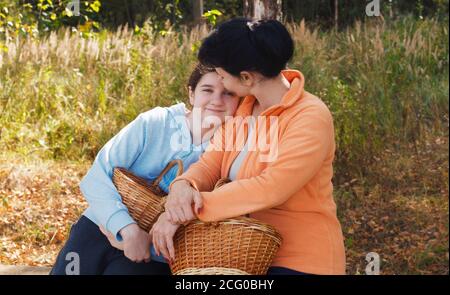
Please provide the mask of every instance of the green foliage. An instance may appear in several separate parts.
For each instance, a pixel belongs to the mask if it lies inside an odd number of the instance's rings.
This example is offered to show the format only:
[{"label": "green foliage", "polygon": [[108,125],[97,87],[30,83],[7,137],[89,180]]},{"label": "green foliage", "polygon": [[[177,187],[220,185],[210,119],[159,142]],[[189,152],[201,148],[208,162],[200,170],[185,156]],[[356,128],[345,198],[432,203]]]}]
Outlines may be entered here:
[{"label": "green foliage", "polygon": [[[0,55],[0,149],[24,154],[35,153],[45,158],[92,159],[103,144],[138,114],[158,105],[167,106],[179,101],[186,101],[186,80],[195,62],[199,41],[208,33],[203,28],[182,32],[169,28],[164,36],[148,25],[132,30],[125,29],[115,32],[103,31],[87,39],[67,29],[26,42],[5,41],[5,50]],[[448,30],[445,22],[426,19],[417,21],[412,17],[382,24],[358,23],[344,32],[312,30],[307,28],[304,23],[288,25],[296,44],[295,56],[289,66],[303,72],[306,79],[306,90],[322,98],[333,113],[337,144],[336,179],[338,183],[370,173],[380,154],[387,148],[394,148],[399,144],[420,142],[430,133],[448,133],[448,64]]]},{"label": "green foliage", "polygon": [[218,17],[224,15],[219,10],[215,9],[211,10],[210,10],[204,13],[203,16],[208,22],[209,23],[213,26],[215,26],[217,23],[217,19]]},{"label": "green foliage", "polygon": [[162,32],[162,36],[166,33],[171,26],[178,27],[181,22],[183,18],[183,14],[180,5],[181,0],[170,1],[166,0],[164,1],[154,1],[153,6],[153,10],[150,14],[149,12],[147,20],[152,26],[152,28],[156,31]]},{"label": "green foliage", "polygon": [[[5,37],[12,38],[17,35],[29,35],[34,36],[38,34],[38,25],[34,19],[33,11],[32,10],[33,6],[27,2],[21,6],[17,4],[13,4],[12,1],[0,0],[0,40],[7,38]],[[6,50],[6,49],[0,41],[0,47],[0,49]]]},{"label": "green foliage", "polygon": [[219,19],[219,21],[239,16],[242,16],[243,10],[243,1],[237,0],[212,0],[210,1],[204,1],[204,9],[205,11],[209,11],[216,10],[221,12],[222,14]]},{"label": "green foliage", "polygon": [[[34,36],[66,26],[70,26],[75,30],[79,30],[83,36],[91,36],[102,28],[115,28],[125,25],[138,30],[146,25],[163,36],[175,30],[180,31],[185,25],[189,25],[192,20],[192,2],[187,0],[162,0],[152,1],[128,0],[0,0],[0,39],[7,37],[13,38],[18,35]],[[435,17],[448,20],[449,0],[391,0],[393,1],[380,1],[382,14],[386,20],[399,17],[406,14],[411,14],[419,18],[428,17]],[[310,1],[284,0],[282,9],[286,20],[298,22],[303,19],[320,24],[325,28],[333,24],[334,18],[334,1],[324,0]],[[213,26],[232,17],[242,16],[243,10],[243,0],[212,0],[204,2],[205,19]],[[339,24],[343,28],[352,24],[357,20],[366,20],[365,9],[367,1],[352,0],[350,1],[338,1]],[[75,15],[72,9],[74,3],[79,3],[79,15]]]},{"label": "green foliage", "polygon": [[[98,18],[101,7],[101,1],[97,0],[81,0],[77,2],[72,0],[28,0],[19,2],[6,0],[0,0],[0,40],[11,39],[18,35],[35,37],[43,33],[58,29],[64,26],[71,26],[75,30],[79,30],[83,36],[89,36],[91,32],[102,29]],[[74,5],[74,3],[79,3],[79,5]]]}]

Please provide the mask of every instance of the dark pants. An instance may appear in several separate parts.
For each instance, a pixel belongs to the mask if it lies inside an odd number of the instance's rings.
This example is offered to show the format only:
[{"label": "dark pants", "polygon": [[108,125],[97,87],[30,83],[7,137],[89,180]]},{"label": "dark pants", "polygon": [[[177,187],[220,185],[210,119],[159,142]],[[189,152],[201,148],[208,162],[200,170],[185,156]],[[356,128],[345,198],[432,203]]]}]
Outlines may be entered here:
[{"label": "dark pants", "polygon": [[[69,237],[64,246],[61,250],[49,275],[66,275],[66,267],[70,271],[76,270],[70,266],[74,261],[73,252],[79,257],[79,275],[170,275],[171,273],[168,264],[154,261],[147,263],[135,263],[125,257],[123,251],[114,248],[99,229],[99,227],[85,216],[82,216],[71,228]],[[268,271],[267,275],[305,275],[307,274],[283,267],[270,267]]]},{"label": "dark pants", "polygon": [[268,275],[309,275],[309,274],[301,272],[296,271],[288,268],[280,267],[269,267],[267,274]]},{"label": "dark pants", "polygon": [[[167,275],[171,274],[168,264],[154,261],[147,263],[136,263],[128,259],[121,250],[114,248],[100,230],[98,226],[86,217],[82,216],[71,228],[69,237],[64,246],[60,252],[52,269],[49,275],[66,275],[78,270],[80,275]],[[79,267],[73,265],[79,262]],[[75,260],[74,255],[78,257]],[[70,270],[67,273],[66,269]]]}]

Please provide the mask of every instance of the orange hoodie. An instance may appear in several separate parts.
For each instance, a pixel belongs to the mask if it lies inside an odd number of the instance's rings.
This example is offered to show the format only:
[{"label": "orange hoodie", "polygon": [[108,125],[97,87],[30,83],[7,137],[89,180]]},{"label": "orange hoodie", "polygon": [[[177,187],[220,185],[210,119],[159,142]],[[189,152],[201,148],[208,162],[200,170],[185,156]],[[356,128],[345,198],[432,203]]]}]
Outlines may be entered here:
[{"label": "orange hoodie", "polygon": [[[214,185],[219,179],[228,177],[230,168],[240,151],[235,149],[231,151],[226,148],[226,136],[233,137],[241,147],[247,138],[248,125],[243,123],[242,116],[251,116],[255,97],[251,96],[245,97],[237,112],[236,117],[226,122],[222,128],[217,131],[207,150],[197,163],[193,164],[184,174],[174,180],[185,179],[202,194],[203,206],[197,217],[203,221],[216,221],[248,214],[252,217],[272,225],[281,233],[283,242],[271,266],[280,266],[311,274],[345,274],[345,255],[342,231],[336,213],[336,205],[333,199],[332,166],[335,151],[334,130],[331,113],[320,99],[304,90],[304,76],[299,71],[287,70],[282,73],[290,83],[290,90],[285,94],[280,103],[264,111],[260,116],[276,116],[278,127],[271,139],[275,143],[276,155],[267,161],[267,153],[260,149],[250,150],[243,161],[235,181],[213,191]],[[259,125],[254,133],[258,138],[265,134],[269,138],[270,128]]]}]

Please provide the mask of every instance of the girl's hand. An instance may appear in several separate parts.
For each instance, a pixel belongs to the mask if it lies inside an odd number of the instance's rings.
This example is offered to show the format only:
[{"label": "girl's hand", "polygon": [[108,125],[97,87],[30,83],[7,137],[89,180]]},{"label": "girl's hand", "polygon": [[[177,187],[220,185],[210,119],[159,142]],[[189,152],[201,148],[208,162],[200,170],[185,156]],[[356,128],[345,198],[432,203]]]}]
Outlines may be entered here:
[{"label": "girl's hand", "polygon": [[149,234],[143,230],[136,224],[131,224],[126,226],[120,230],[120,234],[122,235],[123,239],[121,242],[117,241],[114,235],[108,231],[101,225],[99,227],[101,231],[107,238],[112,246],[119,250],[124,251],[124,255],[129,259],[134,262],[150,262],[150,246],[151,238]]},{"label": "girl's hand", "polygon": [[119,250],[123,251],[123,242],[121,242],[117,241],[115,237],[101,225],[99,227],[101,232],[106,236],[109,241],[111,245]]},{"label": "girl's hand", "polygon": [[192,220],[196,219],[192,205],[194,203],[194,208],[196,213],[198,214],[199,209],[203,206],[201,194],[191,186],[186,180],[180,180],[173,183],[170,190],[169,194],[167,197],[165,205],[165,210],[169,221],[174,224],[183,224]]},{"label": "girl's hand", "polygon": [[152,237],[153,246],[157,255],[163,254],[163,255],[167,260],[171,260],[175,259],[175,252],[173,242],[173,238],[176,232],[180,225],[171,223],[168,219],[165,211],[159,217],[157,221],[153,226],[150,232],[150,236]]},{"label": "girl's hand", "polygon": [[129,259],[134,262],[150,262],[150,250],[151,238],[149,234],[145,231],[140,228],[137,224],[130,224],[121,229],[120,233],[123,238],[123,243],[124,255]]}]

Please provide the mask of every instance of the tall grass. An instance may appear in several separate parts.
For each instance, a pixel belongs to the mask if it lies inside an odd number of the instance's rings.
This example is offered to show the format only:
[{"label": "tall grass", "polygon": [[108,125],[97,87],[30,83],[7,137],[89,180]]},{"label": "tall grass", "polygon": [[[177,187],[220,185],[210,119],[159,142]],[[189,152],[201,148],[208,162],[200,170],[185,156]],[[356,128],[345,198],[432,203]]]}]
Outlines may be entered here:
[{"label": "tall grass", "polygon": [[[4,50],[0,54],[0,149],[27,155],[35,154],[43,158],[78,160],[91,160],[102,145],[139,113],[158,105],[169,105],[187,98],[185,84],[189,73],[196,60],[194,49],[207,32],[205,27],[179,33],[171,32],[163,37],[148,33],[135,34],[126,28],[113,32],[104,31],[92,38],[83,38],[65,29],[40,39],[16,39],[3,44]],[[306,89],[320,97],[327,103],[334,115],[338,147],[336,173],[338,182],[369,173],[372,164],[383,150],[400,144],[420,141],[429,134],[448,132],[448,64],[448,28],[446,23],[430,19],[417,21],[408,17],[392,23],[359,23],[343,32],[325,31],[310,28],[303,23],[288,25],[296,42],[296,54],[289,66],[303,71],[306,78]]]},{"label": "tall grass", "polygon": [[328,32],[322,33],[317,30],[308,30],[303,23],[299,25],[292,25],[292,31],[297,43],[297,53],[292,66],[301,69],[307,78],[306,85],[308,89],[322,98],[330,107],[334,115],[338,147],[337,154],[337,177],[348,176],[355,173],[365,174],[370,171],[370,164],[377,160],[377,156],[383,149],[390,148],[406,143],[415,143],[436,132],[448,134],[449,81],[448,68],[448,28],[446,23],[433,20],[417,21],[412,18],[406,17],[391,23],[357,23],[352,27],[343,32]]}]

